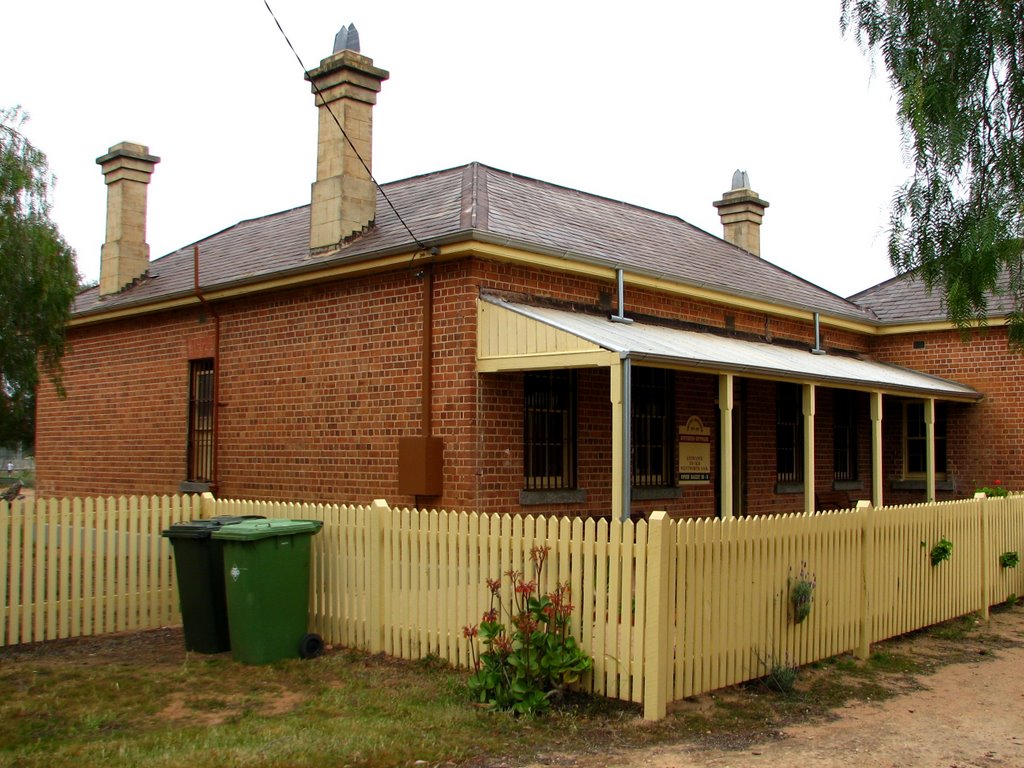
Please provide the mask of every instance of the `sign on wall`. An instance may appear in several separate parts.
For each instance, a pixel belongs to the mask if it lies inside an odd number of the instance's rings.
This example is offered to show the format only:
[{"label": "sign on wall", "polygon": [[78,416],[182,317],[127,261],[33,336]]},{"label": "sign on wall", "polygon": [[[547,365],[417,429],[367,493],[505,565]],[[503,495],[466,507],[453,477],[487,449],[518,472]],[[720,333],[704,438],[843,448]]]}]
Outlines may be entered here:
[{"label": "sign on wall", "polygon": [[700,418],[696,416],[691,416],[684,426],[679,426],[678,475],[678,485],[697,484],[705,484],[710,482],[711,461],[710,428],[706,428]]}]

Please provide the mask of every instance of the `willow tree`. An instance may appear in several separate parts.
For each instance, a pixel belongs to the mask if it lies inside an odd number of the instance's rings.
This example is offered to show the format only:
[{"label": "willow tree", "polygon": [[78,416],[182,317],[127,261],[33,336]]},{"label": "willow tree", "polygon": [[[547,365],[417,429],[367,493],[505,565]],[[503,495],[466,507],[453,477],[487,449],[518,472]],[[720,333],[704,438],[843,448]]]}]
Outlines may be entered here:
[{"label": "willow tree", "polygon": [[60,362],[65,348],[65,330],[78,282],[73,253],[49,218],[49,196],[53,181],[45,155],[31,144],[22,132],[26,117],[20,108],[0,109],[0,444],[31,443],[33,439],[35,393],[42,370],[62,394]]},{"label": "willow tree", "polygon": [[963,329],[976,320],[984,322],[992,295],[1003,295],[1011,302],[1010,340],[1017,349],[1024,348],[1024,127],[1024,0],[842,0],[841,25],[875,61],[880,56],[898,100],[898,116],[906,153],[914,168],[911,177],[893,196],[889,245],[890,260],[898,272],[916,271],[933,290],[943,290],[948,318]]}]

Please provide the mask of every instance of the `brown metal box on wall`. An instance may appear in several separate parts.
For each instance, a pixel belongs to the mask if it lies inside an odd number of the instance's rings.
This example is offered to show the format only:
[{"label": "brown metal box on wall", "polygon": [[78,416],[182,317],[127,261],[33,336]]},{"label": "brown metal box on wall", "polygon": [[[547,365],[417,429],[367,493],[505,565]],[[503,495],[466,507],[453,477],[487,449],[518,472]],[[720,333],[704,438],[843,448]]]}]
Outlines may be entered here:
[{"label": "brown metal box on wall", "polygon": [[434,496],[441,495],[443,488],[443,442],[441,437],[414,436],[399,438],[398,468],[399,472],[398,489],[400,494],[423,496]]}]

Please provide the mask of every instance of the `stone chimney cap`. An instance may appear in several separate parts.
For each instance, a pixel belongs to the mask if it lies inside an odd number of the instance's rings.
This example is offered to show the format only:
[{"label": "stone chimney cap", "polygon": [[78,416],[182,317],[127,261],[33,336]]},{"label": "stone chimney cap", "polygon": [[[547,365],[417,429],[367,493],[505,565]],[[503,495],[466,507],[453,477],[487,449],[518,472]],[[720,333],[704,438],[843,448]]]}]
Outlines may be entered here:
[{"label": "stone chimney cap", "polygon": [[750,182],[748,173],[746,171],[737,169],[732,176],[731,190],[743,189],[750,189]]},{"label": "stone chimney cap", "polygon": [[358,31],[353,24],[343,25],[335,37],[333,53],[337,53],[344,50],[350,50],[354,52],[360,52],[360,44]]},{"label": "stone chimney cap", "polygon": [[149,147],[137,143],[124,141],[114,145],[109,148],[107,153],[97,158],[95,163],[102,165],[114,159],[124,157],[151,163],[155,164],[160,162],[160,158],[154,155],[149,154]]}]

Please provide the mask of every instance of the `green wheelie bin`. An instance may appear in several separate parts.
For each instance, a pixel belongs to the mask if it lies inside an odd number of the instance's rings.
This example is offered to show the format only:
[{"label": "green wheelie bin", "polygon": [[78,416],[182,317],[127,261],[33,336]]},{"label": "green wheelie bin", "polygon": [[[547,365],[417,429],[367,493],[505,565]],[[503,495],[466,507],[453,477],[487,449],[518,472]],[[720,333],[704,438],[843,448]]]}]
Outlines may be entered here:
[{"label": "green wheelie bin", "polygon": [[323,649],[322,639],[308,632],[311,537],[323,527],[320,521],[282,519],[250,520],[222,528],[211,535],[223,544],[223,563],[232,656],[237,661],[248,664],[262,664],[281,659],[316,656]]},{"label": "green wheelie bin", "polygon": [[212,539],[212,534],[224,527],[255,519],[264,519],[260,516],[219,516],[214,518],[175,523],[161,533],[169,539],[173,548],[186,650],[204,653],[218,653],[230,650],[230,641],[225,592],[222,541]]}]

